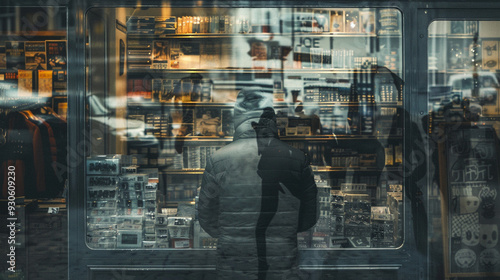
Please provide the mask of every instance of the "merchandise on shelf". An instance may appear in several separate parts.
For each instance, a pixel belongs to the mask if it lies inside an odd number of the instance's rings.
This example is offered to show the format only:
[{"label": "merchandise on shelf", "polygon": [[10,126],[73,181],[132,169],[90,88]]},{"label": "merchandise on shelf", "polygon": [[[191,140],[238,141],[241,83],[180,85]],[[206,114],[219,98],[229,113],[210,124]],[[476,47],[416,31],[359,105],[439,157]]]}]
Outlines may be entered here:
[{"label": "merchandise on shelf", "polygon": [[[157,203],[161,197],[158,193],[157,180],[147,174],[141,174],[137,165],[129,165],[133,157],[113,155],[87,158],[87,242],[90,247],[98,249],[127,248],[155,248],[155,219],[158,212]],[[155,174],[154,170],[150,170],[150,174]]]},{"label": "merchandise on shelf", "polygon": [[[402,216],[390,206],[392,192],[398,192],[400,183],[387,180],[396,172],[401,171],[403,128],[402,114],[403,88],[398,76],[402,71],[401,13],[394,9],[321,9],[301,8],[285,9],[277,13],[272,9],[255,9],[247,16],[238,15],[238,11],[223,14],[214,11],[175,9],[167,16],[132,16],[127,21],[128,73],[129,92],[127,120],[131,126],[142,121],[145,138],[129,136],[126,151],[135,157],[138,167],[161,167],[159,189],[165,195],[168,208],[179,210],[175,215],[158,214],[154,224],[155,237],[143,234],[143,248],[214,248],[217,242],[202,230],[196,220],[196,214],[186,215],[186,207],[194,202],[202,173],[210,157],[217,149],[230,142],[235,132],[233,126],[233,104],[240,89],[259,85],[264,93],[272,94],[279,136],[290,145],[304,151],[315,172],[321,176],[316,178],[320,194],[320,218],[314,229],[298,234],[299,248],[359,248],[375,247],[390,248],[400,244]],[[190,236],[176,237],[177,232],[166,221],[191,217]],[[388,209],[390,220],[383,220],[379,214]]]}]

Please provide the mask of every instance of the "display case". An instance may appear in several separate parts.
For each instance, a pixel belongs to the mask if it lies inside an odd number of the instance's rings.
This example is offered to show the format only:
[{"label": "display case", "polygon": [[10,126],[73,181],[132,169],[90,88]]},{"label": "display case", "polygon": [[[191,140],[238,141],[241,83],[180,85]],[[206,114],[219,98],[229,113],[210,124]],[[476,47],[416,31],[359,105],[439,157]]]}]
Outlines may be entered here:
[{"label": "display case", "polygon": [[[206,8],[165,8],[161,9],[123,9],[117,19],[113,47],[116,66],[110,81],[117,90],[104,93],[94,91],[94,82],[102,78],[99,72],[88,71],[87,122],[90,131],[102,127],[107,141],[93,140],[86,166],[87,244],[92,249],[142,248],[146,249],[213,248],[216,242],[197,225],[196,199],[204,169],[211,154],[232,141],[234,130],[232,115],[237,93],[244,88],[257,86],[273,97],[280,139],[306,153],[315,173],[316,183],[320,190],[320,220],[312,230],[299,234],[299,248],[366,249],[380,248],[397,250],[404,243],[403,150],[404,97],[401,14],[398,9],[382,8],[248,8],[244,9]],[[89,34],[89,69],[100,63],[92,55],[94,38]],[[181,219],[187,231],[179,236],[169,218]],[[104,13],[106,9],[94,8],[88,14]],[[122,219],[133,219],[132,224],[122,223]]]},{"label": "display case", "polygon": [[[320,220],[312,229],[297,236],[301,271],[316,279],[350,275],[359,271],[362,275],[386,278],[423,273],[426,241],[416,250],[416,236],[426,238],[425,230],[417,231],[414,222],[414,184],[407,184],[414,179],[408,175],[408,152],[411,95],[407,93],[410,76],[407,67],[410,41],[403,31],[410,26],[404,15],[405,5],[374,5],[370,8],[356,4],[322,4],[300,5],[293,1],[273,4],[232,2],[225,5],[213,2],[118,4],[105,5],[84,0],[85,8],[73,7],[77,15],[77,34],[68,45],[77,65],[85,65],[85,79],[74,79],[70,86],[82,91],[80,96],[68,97],[74,122],[69,131],[73,165],[71,174],[69,259],[71,274],[78,278],[107,279],[114,275],[129,276],[170,277],[174,279],[210,279],[214,277],[217,240],[201,229],[197,213],[199,189],[207,161],[218,149],[234,142],[233,109],[238,91],[254,86],[272,97],[281,140],[305,153],[313,170],[319,192]],[[425,217],[415,219],[425,223]]]}]

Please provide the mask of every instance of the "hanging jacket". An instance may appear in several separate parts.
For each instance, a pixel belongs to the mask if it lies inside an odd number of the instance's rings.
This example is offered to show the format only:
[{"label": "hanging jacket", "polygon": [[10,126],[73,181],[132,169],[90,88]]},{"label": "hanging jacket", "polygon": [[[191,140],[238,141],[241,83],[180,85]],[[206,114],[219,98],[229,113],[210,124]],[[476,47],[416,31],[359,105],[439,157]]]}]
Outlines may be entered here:
[{"label": "hanging jacket", "polygon": [[233,142],[214,153],[208,162],[203,176],[198,207],[200,226],[212,236],[218,238],[217,253],[217,279],[281,279],[288,279],[298,272],[297,233],[311,228],[318,220],[317,190],[312,171],[303,152],[288,145],[278,139],[275,115],[272,106],[272,95],[263,92],[258,88],[247,88],[239,93],[234,110],[235,133]]},{"label": "hanging jacket", "polygon": [[46,154],[45,158],[46,180],[47,190],[45,194],[46,197],[56,197],[61,194],[64,188],[65,180],[67,177],[67,164],[66,160],[67,150],[67,122],[58,115],[49,111],[44,113],[40,110],[36,110],[32,113],[43,121],[43,125],[46,126],[49,132],[48,138],[43,138],[45,144],[47,141],[50,148],[49,153]]},{"label": "hanging jacket", "polygon": [[0,173],[0,181],[2,185],[2,198],[8,197],[8,181],[10,176],[8,176],[8,167],[12,165],[15,169],[15,174],[16,196],[25,196],[28,198],[36,198],[41,193],[46,192],[45,177],[45,167],[43,164],[44,157],[41,132],[38,126],[27,119],[24,115],[19,112],[13,112],[7,117],[8,121],[8,127],[6,143],[0,147],[0,165],[2,169]]}]

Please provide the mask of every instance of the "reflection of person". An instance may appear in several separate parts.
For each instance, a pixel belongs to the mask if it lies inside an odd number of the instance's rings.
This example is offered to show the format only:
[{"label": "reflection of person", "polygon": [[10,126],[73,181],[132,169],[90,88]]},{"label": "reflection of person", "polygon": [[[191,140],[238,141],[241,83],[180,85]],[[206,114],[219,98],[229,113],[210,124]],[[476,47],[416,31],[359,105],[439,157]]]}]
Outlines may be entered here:
[{"label": "reflection of person", "polygon": [[312,171],[303,152],[289,146],[278,139],[276,118],[272,105],[272,95],[264,93],[258,88],[248,88],[241,91],[238,95],[234,110],[234,119],[235,133],[233,142],[214,153],[208,163],[203,177],[199,201],[199,215],[200,225],[212,236],[218,238],[217,255],[217,269],[218,279],[284,279],[283,275],[293,274],[298,272],[297,247],[297,232],[304,231],[312,227],[318,221],[317,190]]}]

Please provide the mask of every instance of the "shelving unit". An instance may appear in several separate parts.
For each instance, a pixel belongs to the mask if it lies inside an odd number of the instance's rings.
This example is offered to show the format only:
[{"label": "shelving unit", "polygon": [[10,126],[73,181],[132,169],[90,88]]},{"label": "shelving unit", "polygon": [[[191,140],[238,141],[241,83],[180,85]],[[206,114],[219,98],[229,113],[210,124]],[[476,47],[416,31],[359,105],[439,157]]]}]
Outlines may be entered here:
[{"label": "shelving unit", "polygon": [[[404,72],[402,47],[401,18],[395,9],[350,9],[348,20],[344,14],[339,18],[334,9],[307,10],[291,8],[251,9],[251,13],[270,12],[268,24],[265,15],[248,20],[248,10],[214,11],[202,8],[172,8],[168,13],[142,12],[126,17],[127,34],[121,37],[126,47],[119,50],[123,56],[123,75],[116,78],[121,89],[126,84],[126,94],[117,91],[117,110],[109,113],[119,119],[127,132],[125,136],[116,140],[117,153],[129,156],[139,172],[155,170],[158,175],[158,190],[166,199],[157,203],[157,210],[164,208],[172,212],[196,201],[197,190],[208,158],[218,149],[232,142],[234,131],[232,118],[234,103],[240,90],[247,87],[258,87],[273,97],[280,139],[292,146],[304,151],[310,162],[322,197],[322,209],[331,209],[333,193],[350,199],[362,195],[364,203],[393,211],[394,217],[383,241],[378,233],[371,236],[371,222],[363,228],[363,233],[354,231],[330,232],[332,227],[344,226],[337,223],[329,210],[323,211],[317,226],[299,239],[309,239],[300,248],[328,248],[339,247],[327,238],[319,242],[311,242],[314,233],[345,240],[349,248],[358,246],[348,239],[361,238],[371,247],[398,248],[403,241],[402,212],[402,188],[392,189],[388,186],[401,186],[403,169],[403,110],[404,89],[400,75]],[[202,32],[207,28],[200,23],[208,18],[213,22],[212,32]],[[328,26],[318,27],[320,10]],[[373,219],[374,231],[379,232],[380,221]],[[372,19],[361,22],[360,13]],[[340,19],[342,26],[349,24],[349,28],[335,27]],[[238,20],[241,30],[230,24]],[[335,216],[342,216],[351,214],[335,212]]]}]

